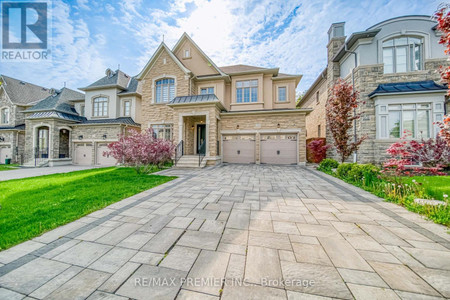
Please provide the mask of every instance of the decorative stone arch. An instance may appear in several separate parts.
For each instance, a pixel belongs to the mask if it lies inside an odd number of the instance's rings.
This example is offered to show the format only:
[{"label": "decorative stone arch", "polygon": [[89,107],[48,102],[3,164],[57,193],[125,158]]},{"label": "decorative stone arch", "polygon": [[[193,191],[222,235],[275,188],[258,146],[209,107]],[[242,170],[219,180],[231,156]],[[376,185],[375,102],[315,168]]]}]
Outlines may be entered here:
[{"label": "decorative stone arch", "polygon": [[41,123],[33,125],[32,135],[33,145],[33,157],[36,157],[36,150],[38,146],[37,140],[38,140],[39,129],[43,127],[47,127],[48,129],[47,150],[48,148],[48,158],[52,158],[52,150],[51,145],[53,145],[52,125],[48,123],[41,122]]},{"label": "decorative stone arch", "polygon": [[[155,97],[156,86],[156,82],[162,79],[171,78],[169,79],[174,79],[175,93],[175,98],[177,95],[177,77],[174,75],[164,74],[162,75],[161,75],[152,79],[152,104],[156,104]],[[160,103],[163,104],[165,103]]]},{"label": "decorative stone arch", "polygon": [[[108,118],[110,114],[110,96],[103,94],[98,94],[91,97],[91,117],[94,118]],[[106,98],[107,100],[107,115],[105,116],[94,116],[94,100],[97,98]]]},{"label": "decorative stone arch", "polygon": [[59,126],[58,129],[59,146],[58,153],[59,158],[68,158],[72,157],[72,128],[71,128],[67,126]]}]

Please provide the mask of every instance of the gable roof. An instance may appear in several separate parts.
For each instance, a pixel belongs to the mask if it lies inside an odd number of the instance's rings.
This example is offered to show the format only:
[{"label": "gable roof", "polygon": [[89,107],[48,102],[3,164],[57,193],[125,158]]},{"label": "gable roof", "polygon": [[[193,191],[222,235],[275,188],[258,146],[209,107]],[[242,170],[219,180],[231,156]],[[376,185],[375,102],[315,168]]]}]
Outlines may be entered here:
[{"label": "gable roof", "polygon": [[49,96],[38,103],[25,112],[49,111],[56,111],[69,114],[73,114],[78,115],[70,101],[84,99],[84,94],[78,92],[67,88],[64,88],[56,92],[53,95]]},{"label": "gable roof", "polygon": [[219,68],[224,72],[228,74],[242,73],[247,72],[254,72],[268,70],[267,68],[260,67],[248,65],[240,64],[236,64],[238,65],[223,66]]},{"label": "gable roof", "polygon": [[225,76],[226,74],[218,67],[217,66],[203,51],[192,39],[186,32],[184,32],[173,48],[172,51],[174,54],[182,44],[183,41],[187,39],[197,50],[218,72],[220,75]]},{"label": "gable roof", "polygon": [[50,95],[49,89],[7,76],[3,75],[0,75],[1,86],[4,88],[12,103],[18,105],[29,105],[35,102],[42,100]]},{"label": "gable roof", "polygon": [[151,68],[162,51],[166,50],[166,51],[169,55],[175,62],[185,74],[191,74],[192,72],[181,63],[181,62],[173,53],[167,46],[164,42],[162,42],[155,52],[151,58],[144,67],[143,69],[136,77],[137,80],[141,80],[143,77]]},{"label": "gable roof", "polygon": [[142,86],[141,87],[141,82],[136,79],[136,77],[132,77],[130,80],[126,89],[118,93],[119,96],[125,95],[129,95],[137,93],[137,94],[141,94],[141,90]]},{"label": "gable roof", "polygon": [[91,90],[101,88],[112,87],[116,87],[120,89],[125,90],[127,87],[131,78],[131,77],[120,70],[112,71],[111,69],[107,69],[106,71],[106,75],[100,79],[84,88],[80,88],[80,90],[86,91],[87,90]]},{"label": "gable roof", "polygon": [[417,93],[418,92],[447,92],[447,87],[440,85],[436,83],[432,80],[427,81],[405,82],[379,84],[377,88],[372,92],[368,95],[370,99],[371,98],[379,95],[394,94]]}]

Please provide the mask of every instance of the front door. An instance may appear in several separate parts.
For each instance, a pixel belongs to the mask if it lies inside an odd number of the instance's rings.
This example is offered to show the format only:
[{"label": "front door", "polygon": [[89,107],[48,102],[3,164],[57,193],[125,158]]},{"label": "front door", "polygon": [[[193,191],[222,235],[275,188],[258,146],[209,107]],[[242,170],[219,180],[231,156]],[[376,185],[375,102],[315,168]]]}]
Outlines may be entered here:
[{"label": "front door", "polygon": [[197,142],[196,140],[197,146],[197,154],[205,154],[206,150],[206,125],[204,124],[197,124]]}]

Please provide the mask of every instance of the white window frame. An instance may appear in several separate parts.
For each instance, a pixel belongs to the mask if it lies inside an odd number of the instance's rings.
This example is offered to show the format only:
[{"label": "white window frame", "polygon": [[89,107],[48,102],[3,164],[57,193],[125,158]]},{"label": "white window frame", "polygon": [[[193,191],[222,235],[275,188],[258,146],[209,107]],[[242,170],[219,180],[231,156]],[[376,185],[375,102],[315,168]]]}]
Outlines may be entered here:
[{"label": "white window frame", "polygon": [[190,58],[190,56],[191,58],[190,49],[185,49],[184,52],[184,58]]},{"label": "white window frame", "polygon": [[[109,97],[104,95],[98,95],[92,98],[92,117],[101,118],[108,117],[109,113]],[[106,99],[99,102],[95,100],[99,99]],[[98,107],[96,109],[96,107],[98,103]]]},{"label": "white window frame", "polygon": [[[278,86],[277,89],[277,102],[281,102],[284,103],[289,102],[288,99],[288,87],[286,86]],[[285,98],[284,100],[280,99],[280,89],[284,89],[285,91]]]},{"label": "white window frame", "polygon": [[[236,95],[236,103],[256,103],[258,102],[258,98],[259,80],[257,79],[252,79],[248,80],[236,81]],[[246,91],[248,89],[249,101],[245,101]],[[253,91],[256,90],[256,97],[254,97]],[[240,93],[241,97],[237,97]]]},{"label": "white window frame", "polygon": [[11,111],[9,107],[4,107],[0,109],[0,124],[4,124],[2,125],[8,124],[10,123],[11,115]]},{"label": "white window frame", "polygon": [[[424,139],[435,138],[439,131],[438,127],[432,124],[437,121],[442,120],[444,113],[444,95],[434,96],[429,96],[409,97],[406,95],[400,98],[376,97],[375,100],[376,122],[376,138],[382,140],[398,140],[399,138],[391,137],[389,135],[389,105],[408,105],[415,104],[414,112],[414,123],[415,133],[413,137],[409,136],[410,139],[419,139],[422,137],[418,129],[417,111],[424,110],[429,110],[429,129],[430,137],[423,136]],[[403,117],[401,112],[400,114],[400,138],[404,135],[403,130]],[[421,109],[419,106],[424,104],[430,104],[430,109]],[[413,109],[403,109],[403,106],[402,107],[402,112]]]},{"label": "white window frame", "polygon": [[83,116],[84,118],[85,114],[85,104],[81,104],[80,107],[80,116]]},{"label": "white window frame", "polygon": [[[154,79],[153,90],[153,95],[154,103],[157,104],[162,104],[170,102],[174,98],[176,97],[177,90],[177,85],[176,78],[171,76],[165,76],[163,77]],[[162,84],[161,92],[159,94],[157,89],[158,85],[158,81],[159,82],[166,79],[171,80],[173,80],[173,95],[172,99],[170,93],[171,87],[170,89],[171,84],[170,83],[166,84]],[[164,99],[163,94],[164,96],[164,88],[166,87],[168,88],[167,93],[167,99]],[[160,98],[162,99],[158,99],[158,96],[162,97]]]},{"label": "white window frame", "polygon": [[[163,136],[165,140],[169,140],[173,141],[173,124],[171,123],[157,123],[153,124],[150,124],[150,128],[152,128],[154,132],[153,133],[154,137],[158,137],[158,132],[155,132],[155,129],[164,131],[163,132]],[[169,138],[167,138],[167,133],[168,135]]]},{"label": "white window frame", "polygon": [[[424,69],[425,51],[425,41],[424,37],[412,35],[405,35],[403,36],[398,36],[390,37],[382,41],[381,46],[381,56],[383,64],[385,64],[384,50],[391,50],[392,56],[392,72],[387,72],[386,67],[384,67],[384,74],[391,74],[409,72],[414,72],[419,71]],[[397,49],[401,48],[406,48],[406,71],[397,71]],[[411,46],[416,46],[414,45],[419,45],[420,49],[420,62],[418,70],[412,68],[415,64],[412,63],[411,50]],[[407,40],[406,45],[395,45],[395,41],[402,38],[406,38]],[[420,43],[418,44],[410,42],[409,39],[419,39]],[[385,46],[385,42],[386,43],[390,41],[392,41],[393,45]]]},{"label": "white window frame", "polygon": [[[213,94],[215,93],[215,91],[214,87],[200,87],[200,95]],[[206,90],[206,93],[203,93],[203,90]],[[212,88],[212,93],[210,93],[210,91]]]},{"label": "white window frame", "polygon": [[[123,101],[123,116],[126,117],[130,117],[131,115],[131,113],[132,101],[129,99]],[[127,103],[129,104],[128,111],[129,109],[128,114],[126,110],[127,106],[126,108]]]}]

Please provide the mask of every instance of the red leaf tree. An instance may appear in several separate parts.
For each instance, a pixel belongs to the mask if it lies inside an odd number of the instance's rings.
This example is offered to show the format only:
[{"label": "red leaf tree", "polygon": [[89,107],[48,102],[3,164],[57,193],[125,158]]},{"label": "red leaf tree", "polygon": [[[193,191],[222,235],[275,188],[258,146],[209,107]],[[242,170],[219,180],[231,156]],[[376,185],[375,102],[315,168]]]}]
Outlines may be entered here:
[{"label": "red leaf tree", "polygon": [[361,114],[354,114],[354,110],[358,107],[359,103],[358,98],[358,92],[353,90],[352,86],[340,78],[334,85],[332,95],[327,103],[326,116],[336,149],[340,156],[342,162],[344,162],[353,152],[357,150],[361,144],[366,138],[365,136],[361,137],[354,142],[352,132],[353,127],[353,123],[355,120],[360,118]]},{"label": "red leaf tree", "polygon": [[171,141],[160,139],[155,137],[152,129],[148,129],[141,132],[131,129],[127,135],[121,135],[118,141],[110,144],[108,146],[109,151],[105,153],[110,155],[125,165],[134,167],[138,173],[147,173],[151,166],[161,166],[171,161],[174,153],[175,146]]},{"label": "red leaf tree", "polygon": [[[445,46],[445,54],[450,55],[450,4],[443,4],[434,15],[438,23],[437,28],[442,34],[439,43]],[[443,122],[436,122],[440,129],[440,135],[450,146],[450,116],[445,116]],[[442,80],[448,84],[450,84],[450,66],[444,67],[440,66],[440,71]],[[446,93],[450,96],[450,90]]]}]

